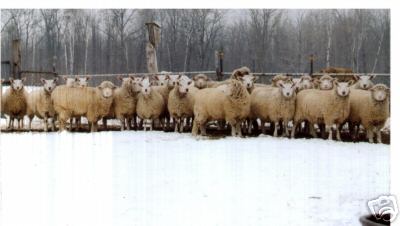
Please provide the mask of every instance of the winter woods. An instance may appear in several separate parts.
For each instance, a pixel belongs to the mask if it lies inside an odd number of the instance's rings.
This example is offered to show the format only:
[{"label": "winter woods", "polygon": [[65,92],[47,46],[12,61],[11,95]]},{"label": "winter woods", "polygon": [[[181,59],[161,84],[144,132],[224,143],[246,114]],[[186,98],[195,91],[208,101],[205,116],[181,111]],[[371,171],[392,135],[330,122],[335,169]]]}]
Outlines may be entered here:
[{"label": "winter woods", "polygon": [[1,11],[1,58],[7,60],[11,55],[11,39],[21,39],[22,68],[36,70],[50,70],[55,59],[58,74],[84,74],[142,72],[146,71],[146,59],[145,55],[147,38],[145,22],[156,21],[161,25],[161,40],[157,48],[158,67],[160,71],[186,71],[215,70],[214,57],[215,50],[224,49],[224,71],[230,71],[240,65],[248,65],[253,72],[308,72],[308,56],[313,53],[316,57],[314,69],[332,66],[350,67],[355,72],[390,73],[390,10],[347,10],[343,9],[323,10],[285,10],[281,9],[233,10],[205,9],[129,9],[89,10],[63,9],[13,9]]}]

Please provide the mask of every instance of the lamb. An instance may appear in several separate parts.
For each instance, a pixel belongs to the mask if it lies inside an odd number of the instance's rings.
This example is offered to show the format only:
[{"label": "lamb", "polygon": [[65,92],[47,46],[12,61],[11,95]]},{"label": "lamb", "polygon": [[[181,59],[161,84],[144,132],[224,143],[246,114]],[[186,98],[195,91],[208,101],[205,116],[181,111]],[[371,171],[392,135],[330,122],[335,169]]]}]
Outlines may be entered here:
[{"label": "lamb", "polygon": [[[251,94],[251,109],[250,118],[254,120],[258,118],[261,120],[261,124],[262,132],[265,133],[265,122],[268,121],[275,123],[273,136],[277,137],[279,122],[283,121],[282,125],[285,132],[285,136],[289,136],[288,127],[288,122],[293,120],[295,112],[296,93],[295,91],[296,87],[296,83],[286,82],[278,83],[279,88],[273,87],[262,88],[258,89]],[[251,128],[249,124],[249,129]],[[251,130],[248,132],[251,133]]]},{"label": "lamb", "polygon": [[200,128],[201,135],[206,135],[205,124],[211,120],[224,120],[230,124],[232,129],[231,132],[232,136],[242,136],[241,128],[240,128],[242,121],[246,119],[250,112],[250,96],[243,84],[239,81],[235,79],[230,79],[229,88],[227,92],[224,92],[216,88],[208,88],[199,90],[195,95],[194,112],[194,119],[192,133],[195,137],[198,133]]},{"label": "lamb", "polygon": [[194,95],[199,89],[191,86],[193,82],[186,76],[182,76],[173,90],[169,94],[168,105],[168,109],[169,113],[176,122],[175,125],[175,132],[178,132],[178,126],[179,128],[179,132],[183,132],[184,125],[183,121],[185,117],[187,119],[193,117]]},{"label": "lamb", "polygon": [[136,107],[137,95],[140,90],[136,84],[134,77],[129,77],[123,78],[120,76],[117,78],[122,81],[121,87],[117,88],[114,93],[113,102],[110,108],[110,111],[107,117],[103,118],[103,126],[107,129],[107,119],[112,118],[116,118],[120,120],[121,126],[121,131],[125,130],[125,125],[128,130],[132,129],[131,128],[131,122],[134,116],[136,118]]},{"label": "lamb", "polygon": [[195,87],[197,87],[199,89],[207,88],[208,86],[209,79],[207,75],[203,74],[198,74],[193,77]]},{"label": "lamb", "polygon": [[58,87],[52,92],[51,97],[55,111],[57,113],[60,124],[60,131],[65,130],[65,122],[72,117],[79,117],[84,116],[86,117],[91,128],[91,132],[95,132],[98,130],[97,125],[97,121],[108,115],[110,108],[112,104],[114,91],[116,87],[112,82],[107,81],[103,81],[99,86],[95,87],[74,88],[66,87],[67,86]]},{"label": "lamb", "polygon": [[323,73],[353,73],[352,69],[348,68],[336,67],[326,67],[328,68],[321,69],[320,72]]},{"label": "lamb", "polygon": [[52,117],[52,131],[56,130],[55,129],[55,124],[54,120],[55,114],[51,99],[51,92],[55,89],[56,85],[57,78],[49,80],[46,80],[42,78],[41,81],[43,84],[43,89],[32,91],[29,95],[27,99],[27,115],[29,119],[29,130],[31,130],[32,119],[36,116],[44,121],[44,131],[47,132],[48,130],[48,119]]},{"label": "lamb", "polygon": [[[303,121],[306,120],[312,125],[325,122],[326,128],[329,132],[328,140],[332,140],[332,128],[336,126],[336,136],[337,140],[341,140],[339,126],[344,122],[345,122],[350,113],[350,86],[353,81],[345,82],[339,82],[335,80],[334,82],[335,88],[331,90],[322,90],[310,89],[301,91],[297,94],[296,107],[291,137],[294,138],[297,125]],[[310,130],[313,137],[317,137],[313,126],[310,126]]]},{"label": "lamb", "polygon": [[366,130],[368,139],[370,143],[374,143],[374,133],[376,133],[377,142],[382,144],[381,133],[381,129],[384,127],[385,123],[389,116],[389,101],[390,89],[386,85],[382,84],[378,84],[373,86],[370,90],[365,90],[355,89],[351,91],[350,100],[350,112],[349,119],[350,129],[353,130],[353,125],[362,123],[361,124]]},{"label": "lamb", "polygon": [[[151,85],[150,79],[147,77],[142,79],[141,83],[139,84],[141,87],[141,91],[138,95],[137,110],[137,114],[142,121],[149,121],[151,131],[153,128],[153,121],[158,120],[165,109],[165,104],[163,96],[160,93],[153,89]],[[144,127],[145,132],[147,127]]]},{"label": "lamb", "polygon": [[18,119],[18,129],[23,128],[23,119],[26,114],[27,108],[27,93],[24,87],[23,83],[26,79],[24,78],[20,79],[16,79],[10,78],[10,87],[5,92],[3,97],[3,101],[4,113],[10,117],[9,124],[7,128],[11,130],[14,129],[14,119]]},{"label": "lamb", "polygon": [[374,85],[375,84],[371,81],[377,76],[375,75],[355,75],[353,76],[356,82],[351,88],[356,89],[360,89],[367,90],[373,87]]}]

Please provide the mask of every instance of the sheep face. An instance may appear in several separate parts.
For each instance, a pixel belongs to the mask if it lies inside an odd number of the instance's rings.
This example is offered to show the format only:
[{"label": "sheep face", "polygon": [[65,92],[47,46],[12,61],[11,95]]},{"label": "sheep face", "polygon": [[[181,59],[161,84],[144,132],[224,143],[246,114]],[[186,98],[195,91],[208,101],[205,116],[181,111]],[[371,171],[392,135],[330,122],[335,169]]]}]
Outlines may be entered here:
[{"label": "sheep face", "polygon": [[349,95],[350,91],[350,86],[352,83],[352,81],[348,82],[337,82],[335,79],[334,83],[336,87],[336,92],[338,96],[345,97]]},{"label": "sheep face", "polygon": [[189,92],[189,88],[192,83],[192,80],[191,80],[185,76],[186,77],[183,77],[179,80],[177,84],[178,84],[179,93],[184,94],[188,93]]},{"label": "sheep face", "polygon": [[11,86],[12,89],[16,91],[18,91],[22,90],[24,86],[23,82],[25,81],[25,78],[19,79],[15,79],[15,80],[11,78],[10,80]]},{"label": "sheep face", "polygon": [[205,88],[207,85],[208,77],[206,75],[200,74],[198,75],[196,75],[193,80],[194,80],[195,86],[200,89]]},{"label": "sheep face", "polygon": [[151,83],[149,78],[144,78],[139,85],[141,88],[141,93],[145,95],[145,96],[150,95],[152,88]]},{"label": "sheep face", "polygon": [[159,75],[155,76],[157,81],[157,85],[160,86],[167,86],[169,81],[169,75]]},{"label": "sheep face", "polygon": [[102,95],[104,98],[108,98],[112,97],[115,89],[116,88],[114,84],[108,81],[103,81],[97,88],[101,90]]},{"label": "sheep face", "polygon": [[62,78],[67,82],[65,83],[67,87],[75,87],[76,85],[76,80],[78,79],[73,78],[69,78],[65,76]]},{"label": "sheep face", "polygon": [[55,88],[57,84],[56,83],[57,79],[47,80],[46,80],[42,78],[41,81],[43,85],[44,90],[49,93],[51,93]]},{"label": "sheep face", "polygon": [[365,76],[354,75],[354,77],[358,82],[360,90],[361,89],[366,90],[370,89],[374,85],[372,81],[373,78],[375,78],[375,75],[367,76],[363,75]]},{"label": "sheep face", "polygon": [[321,77],[320,81],[319,79],[319,85],[321,90],[331,90],[333,87],[333,79],[332,77],[328,77],[324,78]]},{"label": "sheep face", "polygon": [[254,86],[254,82],[259,78],[256,76],[254,76],[251,74],[247,75],[245,75],[242,77],[240,79],[245,87],[248,89],[252,88]]},{"label": "sheep face", "polygon": [[87,76],[85,77],[78,77],[76,78],[76,82],[77,86],[83,88],[81,87],[86,87],[88,86],[88,82],[90,79],[91,78]]},{"label": "sheep face", "polygon": [[178,81],[181,77],[181,75],[169,75],[169,79],[168,86],[172,88],[173,87],[177,85]]},{"label": "sheep face", "polygon": [[301,89],[310,89],[314,88],[313,81],[311,77],[309,76],[302,76],[300,80]]},{"label": "sheep face", "polygon": [[284,98],[290,98],[294,95],[296,87],[296,83],[286,82],[279,82],[278,84],[282,94]]},{"label": "sheep face", "polygon": [[378,84],[376,85],[370,89],[372,91],[372,95],[373,99],[379,102],[386,100],[390,93],[390,89],[386,86],[382,84]]}]

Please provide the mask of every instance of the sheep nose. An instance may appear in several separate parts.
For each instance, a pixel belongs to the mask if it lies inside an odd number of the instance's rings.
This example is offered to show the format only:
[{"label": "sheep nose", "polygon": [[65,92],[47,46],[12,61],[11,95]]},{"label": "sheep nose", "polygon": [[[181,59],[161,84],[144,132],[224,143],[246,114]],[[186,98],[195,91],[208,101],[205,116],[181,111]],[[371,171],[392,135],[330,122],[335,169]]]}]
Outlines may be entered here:
[{"label": "sheep nose", "polygon": [[147,92],[147,89],[145,89],[145,92]]},{"label": "sheep nose", "polygon": [[186,88],[186,92],[188,92],[188,88]]},{"label": "sheep nose", "polygon": [[288,92],[286,94],[288,97],[290,93]]},{"label": "sheep nose", "polygon": [[345,93],[346,92],[342,91],[342,95],[345,95]]}]

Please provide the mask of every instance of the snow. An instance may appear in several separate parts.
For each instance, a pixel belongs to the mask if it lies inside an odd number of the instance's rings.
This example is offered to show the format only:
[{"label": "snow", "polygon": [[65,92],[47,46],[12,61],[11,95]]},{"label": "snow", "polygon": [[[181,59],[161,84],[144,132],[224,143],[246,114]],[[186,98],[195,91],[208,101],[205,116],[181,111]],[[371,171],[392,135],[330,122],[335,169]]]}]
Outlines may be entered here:
[{"label": "snow", "polygon": [[2,199],[0,225],[71,225],[75,226],[102,225],[174,225],[230,225],[360,225],[358,218],[368,212],[367,201],[380,195],[389,193],[389,176],[390,146],[381,144],[355,143],[346,143],[316,139],[291,139],[263,136],[252,138],[237,138],[227,137],[219,139],[194,138],[189,134],[126,131],[122,132],[74,133],[9,133],[0,135],[1,164],[0,164]]}]

